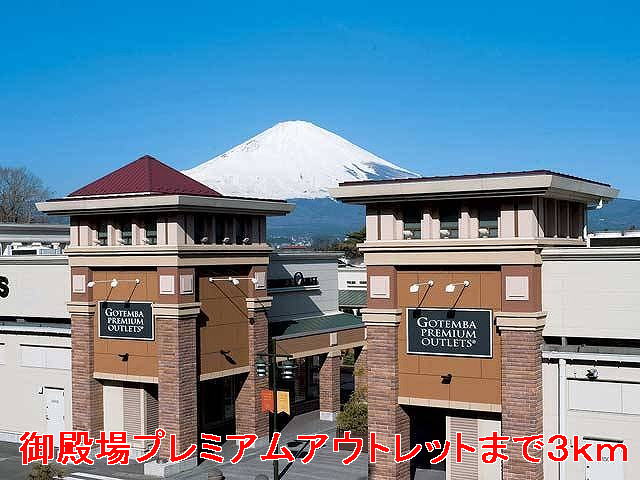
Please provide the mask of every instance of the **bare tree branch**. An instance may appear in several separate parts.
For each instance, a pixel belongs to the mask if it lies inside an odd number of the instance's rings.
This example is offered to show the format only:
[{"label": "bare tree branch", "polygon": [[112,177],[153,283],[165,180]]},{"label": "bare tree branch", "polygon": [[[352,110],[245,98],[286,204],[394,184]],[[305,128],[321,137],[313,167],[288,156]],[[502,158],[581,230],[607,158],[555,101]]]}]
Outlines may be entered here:
[{"label": "bare tree branch", "polygon": [[45,200],[50,197],[51,193],[44,185],[41,179],[25,168],[18,168],[0,167],[0,222],[7,223],[30,223],[34,221],[34,217],[37,212],[34,203]]}]

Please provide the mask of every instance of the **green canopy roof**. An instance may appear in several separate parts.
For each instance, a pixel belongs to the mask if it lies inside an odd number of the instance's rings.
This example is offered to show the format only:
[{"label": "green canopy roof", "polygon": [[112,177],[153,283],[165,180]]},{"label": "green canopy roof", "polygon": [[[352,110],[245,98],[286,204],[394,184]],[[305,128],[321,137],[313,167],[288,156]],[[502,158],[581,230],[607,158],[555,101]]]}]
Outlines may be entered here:
[{"label": "green canopy roof", "polygon": [[338,290],[339,296],[338,303],[340,307],[365,307],[367,300],[367,289],[348,289],[344,290]]},{"label": "green canopy roof", "polygon": [[281,321],[270,323],[269,328],[271,337],[281,338],[285,338],[310,335],[364,327],[360,317],[350,314],[341,312],[332,314],[310,317],[294,320]]}]

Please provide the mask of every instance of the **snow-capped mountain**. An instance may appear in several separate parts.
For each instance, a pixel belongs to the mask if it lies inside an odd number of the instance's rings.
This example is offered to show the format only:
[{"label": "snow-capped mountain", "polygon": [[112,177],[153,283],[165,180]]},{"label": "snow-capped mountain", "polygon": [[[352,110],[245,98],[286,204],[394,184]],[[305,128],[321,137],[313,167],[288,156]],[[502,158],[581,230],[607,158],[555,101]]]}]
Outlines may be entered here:
[{"label": "snow-capped mountain", "polygon": [[327,197],[329,188],[336,186],[339,182],[357,180],[371,180],[416,177],[415,173],[382,159],[337,135],[306,121],[289,121],[279,123],[226,152],[194,168],[182,172],[226,195],[276,199],[313,198]]}]

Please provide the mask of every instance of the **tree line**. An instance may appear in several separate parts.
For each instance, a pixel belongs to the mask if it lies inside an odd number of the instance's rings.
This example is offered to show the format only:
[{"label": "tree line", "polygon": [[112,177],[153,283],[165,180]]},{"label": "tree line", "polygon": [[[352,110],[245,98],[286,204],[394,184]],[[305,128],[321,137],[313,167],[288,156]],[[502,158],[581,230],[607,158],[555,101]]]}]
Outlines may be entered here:
[{"label": "tree line", "polygon": [[51,192],[44,184],[40,178],[24,167],[20,168],[4,167],[0,166],[0,223],[32,223],[36,221],[42,221],[43,217],[38,212],[34,203],[46,200],[51,197]]}]

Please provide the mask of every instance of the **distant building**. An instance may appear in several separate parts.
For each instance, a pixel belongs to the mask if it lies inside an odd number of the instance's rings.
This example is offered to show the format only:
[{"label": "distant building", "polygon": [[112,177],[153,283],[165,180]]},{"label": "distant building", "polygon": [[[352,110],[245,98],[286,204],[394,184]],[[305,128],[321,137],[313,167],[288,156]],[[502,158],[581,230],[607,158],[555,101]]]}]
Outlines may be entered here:
[{"label": "distant building", "polygon": [[70,228],[68,225],[48,224],[37,224],[39,223],[25,224],[0,223],[0,255],[6,256],[13,255],[43,255],[60,254],[69,243],[70,239]]},{"label": "distant building", "polygon": [[65,300],[70,294],[68,259],[62,255],[0,255],[0,277],[6,280],[7,296],[0,299],[0,376],[11,388],[11,394],[0,395],[0,441],[17,441],[21,433],[27,430],[54,433],[71,429],[71,324]]},{"label": "distant building", "polygon": [[343,311],[360,315],[360,310],[366,306],[367,292],[367,282],[366,265],[363,263],[354,263],[344,260],[339,263],[338,268],[338,301],[340,309]]}]

